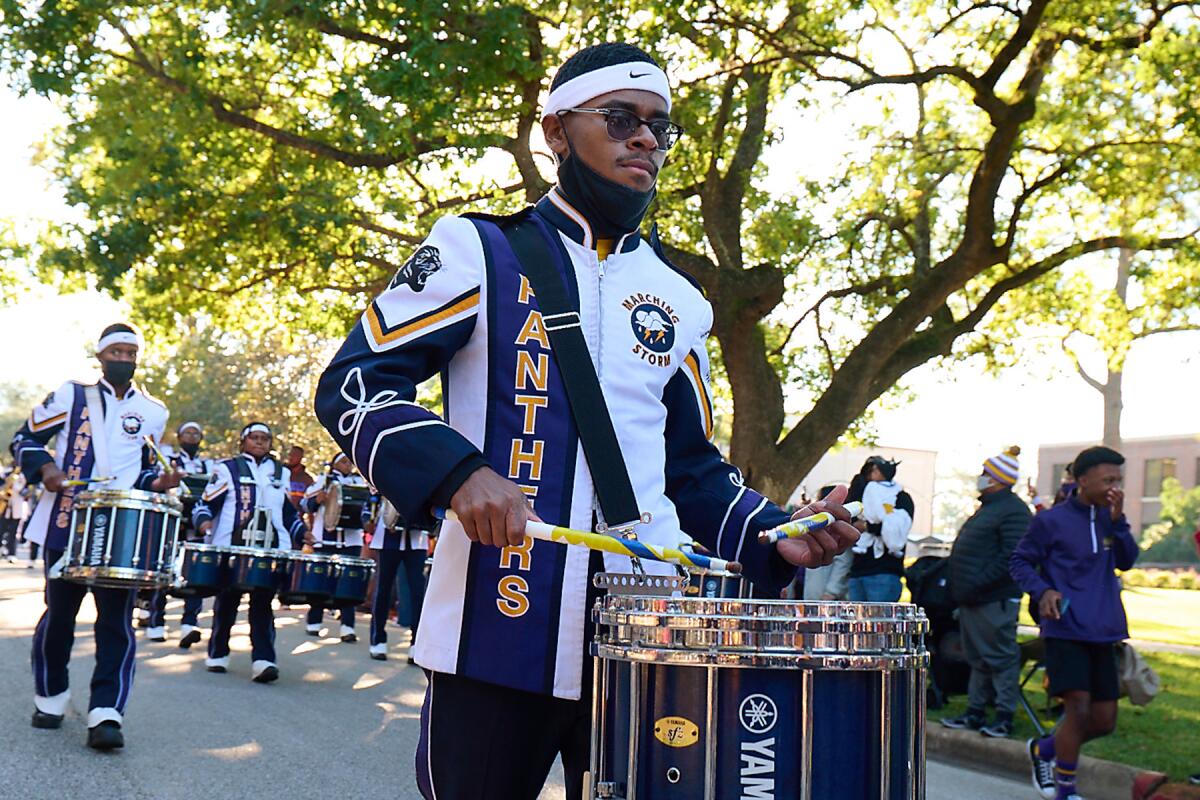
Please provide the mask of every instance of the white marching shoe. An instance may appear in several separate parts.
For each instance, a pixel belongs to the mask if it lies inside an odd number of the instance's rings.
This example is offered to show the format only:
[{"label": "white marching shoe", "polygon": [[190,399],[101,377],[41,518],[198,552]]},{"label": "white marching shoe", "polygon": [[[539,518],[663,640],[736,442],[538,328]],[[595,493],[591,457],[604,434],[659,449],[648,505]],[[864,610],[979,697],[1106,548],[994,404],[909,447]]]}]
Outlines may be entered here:
[{"label": "white marching shoe", "polygon": [[279,675],[279,671],[277,667],[273,662],[262,660],[257,660],[252,663],[252,681],[259,683],[270,683],[278,679]]},{"label": "white marching shoe", "polygon": [[341,625],[340,630],[340,638],[342,642],[349,643],[357,642],[357,636],[354,628],[346,625]]},{"label": "white marching shoe", "polygon": [[386,643],[380,643],[369,646],[369,657],[375,660],[387,660],[387,647]]}]

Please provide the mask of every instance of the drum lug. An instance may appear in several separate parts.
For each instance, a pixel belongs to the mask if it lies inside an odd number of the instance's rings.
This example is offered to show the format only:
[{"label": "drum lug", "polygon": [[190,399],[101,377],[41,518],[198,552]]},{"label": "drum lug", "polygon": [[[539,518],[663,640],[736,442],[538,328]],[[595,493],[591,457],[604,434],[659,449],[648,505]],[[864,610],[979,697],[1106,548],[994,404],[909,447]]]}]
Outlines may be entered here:
[{"label": "drum lug", "polygon": [[594,796],[596,800],[623,800],[616,793],[617,788],[615,782],[607,781],[602,781],[595,784],[595,792]]}]

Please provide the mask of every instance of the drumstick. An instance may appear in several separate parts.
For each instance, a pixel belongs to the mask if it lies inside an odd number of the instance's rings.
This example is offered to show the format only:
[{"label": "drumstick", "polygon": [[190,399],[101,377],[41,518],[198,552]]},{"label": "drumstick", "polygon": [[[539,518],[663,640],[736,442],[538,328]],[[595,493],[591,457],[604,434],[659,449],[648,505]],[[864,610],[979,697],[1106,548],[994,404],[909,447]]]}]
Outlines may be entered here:
[{"label": "drumstick", "polygon": [[[769,545],[788,538],[799,538],[814,531],[824,529],[837,520],[829,511],[823,511],[814,515],[793,520],[771,530],[759,532],[759,543]],[[849,512],[852,518],[861,515],[863,508],[862,503],[858,502],[845,503],[844,508]]]},{"label": "drumstick", "polygon": [[163,469],[168,473],[173,471],[171,464],[158,447],[150,434],[146,434],[143,438],[153,451]]},{"label": "drumstick", "polygon": [[75,487],[86,486],[95,483],[107,483],[115,480],[115,476],[106,476],[104,477],[94,477],[79,479],[74,479],[64,480],[61,485],[64,487]]},{"label": "drumstick", "polygon": [[[585,547],[596,550],[643,559],[720,572],[741,573],[741,563],[653,545],[634,539],[618,538],[610,535],[585,532],[530,520],[526,522],[525,535],[529,538]],[[449,520],[459,520],[453,510],[434,509],[435,516]]]}]

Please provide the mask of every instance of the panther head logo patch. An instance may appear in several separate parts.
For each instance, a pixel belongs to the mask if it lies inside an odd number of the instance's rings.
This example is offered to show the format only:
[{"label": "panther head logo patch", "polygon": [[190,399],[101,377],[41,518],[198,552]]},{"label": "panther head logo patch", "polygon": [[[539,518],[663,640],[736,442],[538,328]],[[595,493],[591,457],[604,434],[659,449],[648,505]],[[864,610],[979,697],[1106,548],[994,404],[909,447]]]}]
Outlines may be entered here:
[{"label": "panther head logo patch", "polygon": [[442,265],[438,248],[431,245],[423,245],[415,251],[412,255],[396,273],[389,285],[389,289],[393,289],[402,284],[409,286],[414,292],[419,292],[424,289],[429,276],[440,270]]}]

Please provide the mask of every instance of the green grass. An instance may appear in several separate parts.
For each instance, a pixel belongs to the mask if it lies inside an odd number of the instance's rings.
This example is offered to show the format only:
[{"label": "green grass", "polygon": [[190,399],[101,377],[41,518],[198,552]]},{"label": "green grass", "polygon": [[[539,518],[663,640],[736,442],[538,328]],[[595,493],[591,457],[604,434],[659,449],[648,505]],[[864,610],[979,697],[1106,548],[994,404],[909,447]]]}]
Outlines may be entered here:
[{"label": "green grass", "polygon": [[[1113,735],[1085,744],[1083,751],[1085,755],[1167,773],[1177,780],[1200,770],[1200,657],[1174,654],[1144,652],[1143,656],[1160,677],[1162,685],[1161,693],[1146,707],[1134,707],[1126,699],[1120,700],[1117,728]],[[1025,692],[1035,710],[1041,714],[1047,703],[1041,680],[1043,673],[1037,673],[1027,685]],[[962,714],[966,707],[966,696],[955,696],[944,708],[930,713],[931,719]],[[1035,729],[1022,710],[1018,708],[1014,738],[1022,741],[1035,734]]]},{"label": "green grass", "polygon": [[[1129,625],[1130,635],[1134,638],[1196,646],[1200,646],[1200,591],[1177,590],[1145,587],[1125,588],[1122,594]],[[1028,614],[1026,596],[1022,606],[1020,622],[1026,625],[1034,624]]]}]

